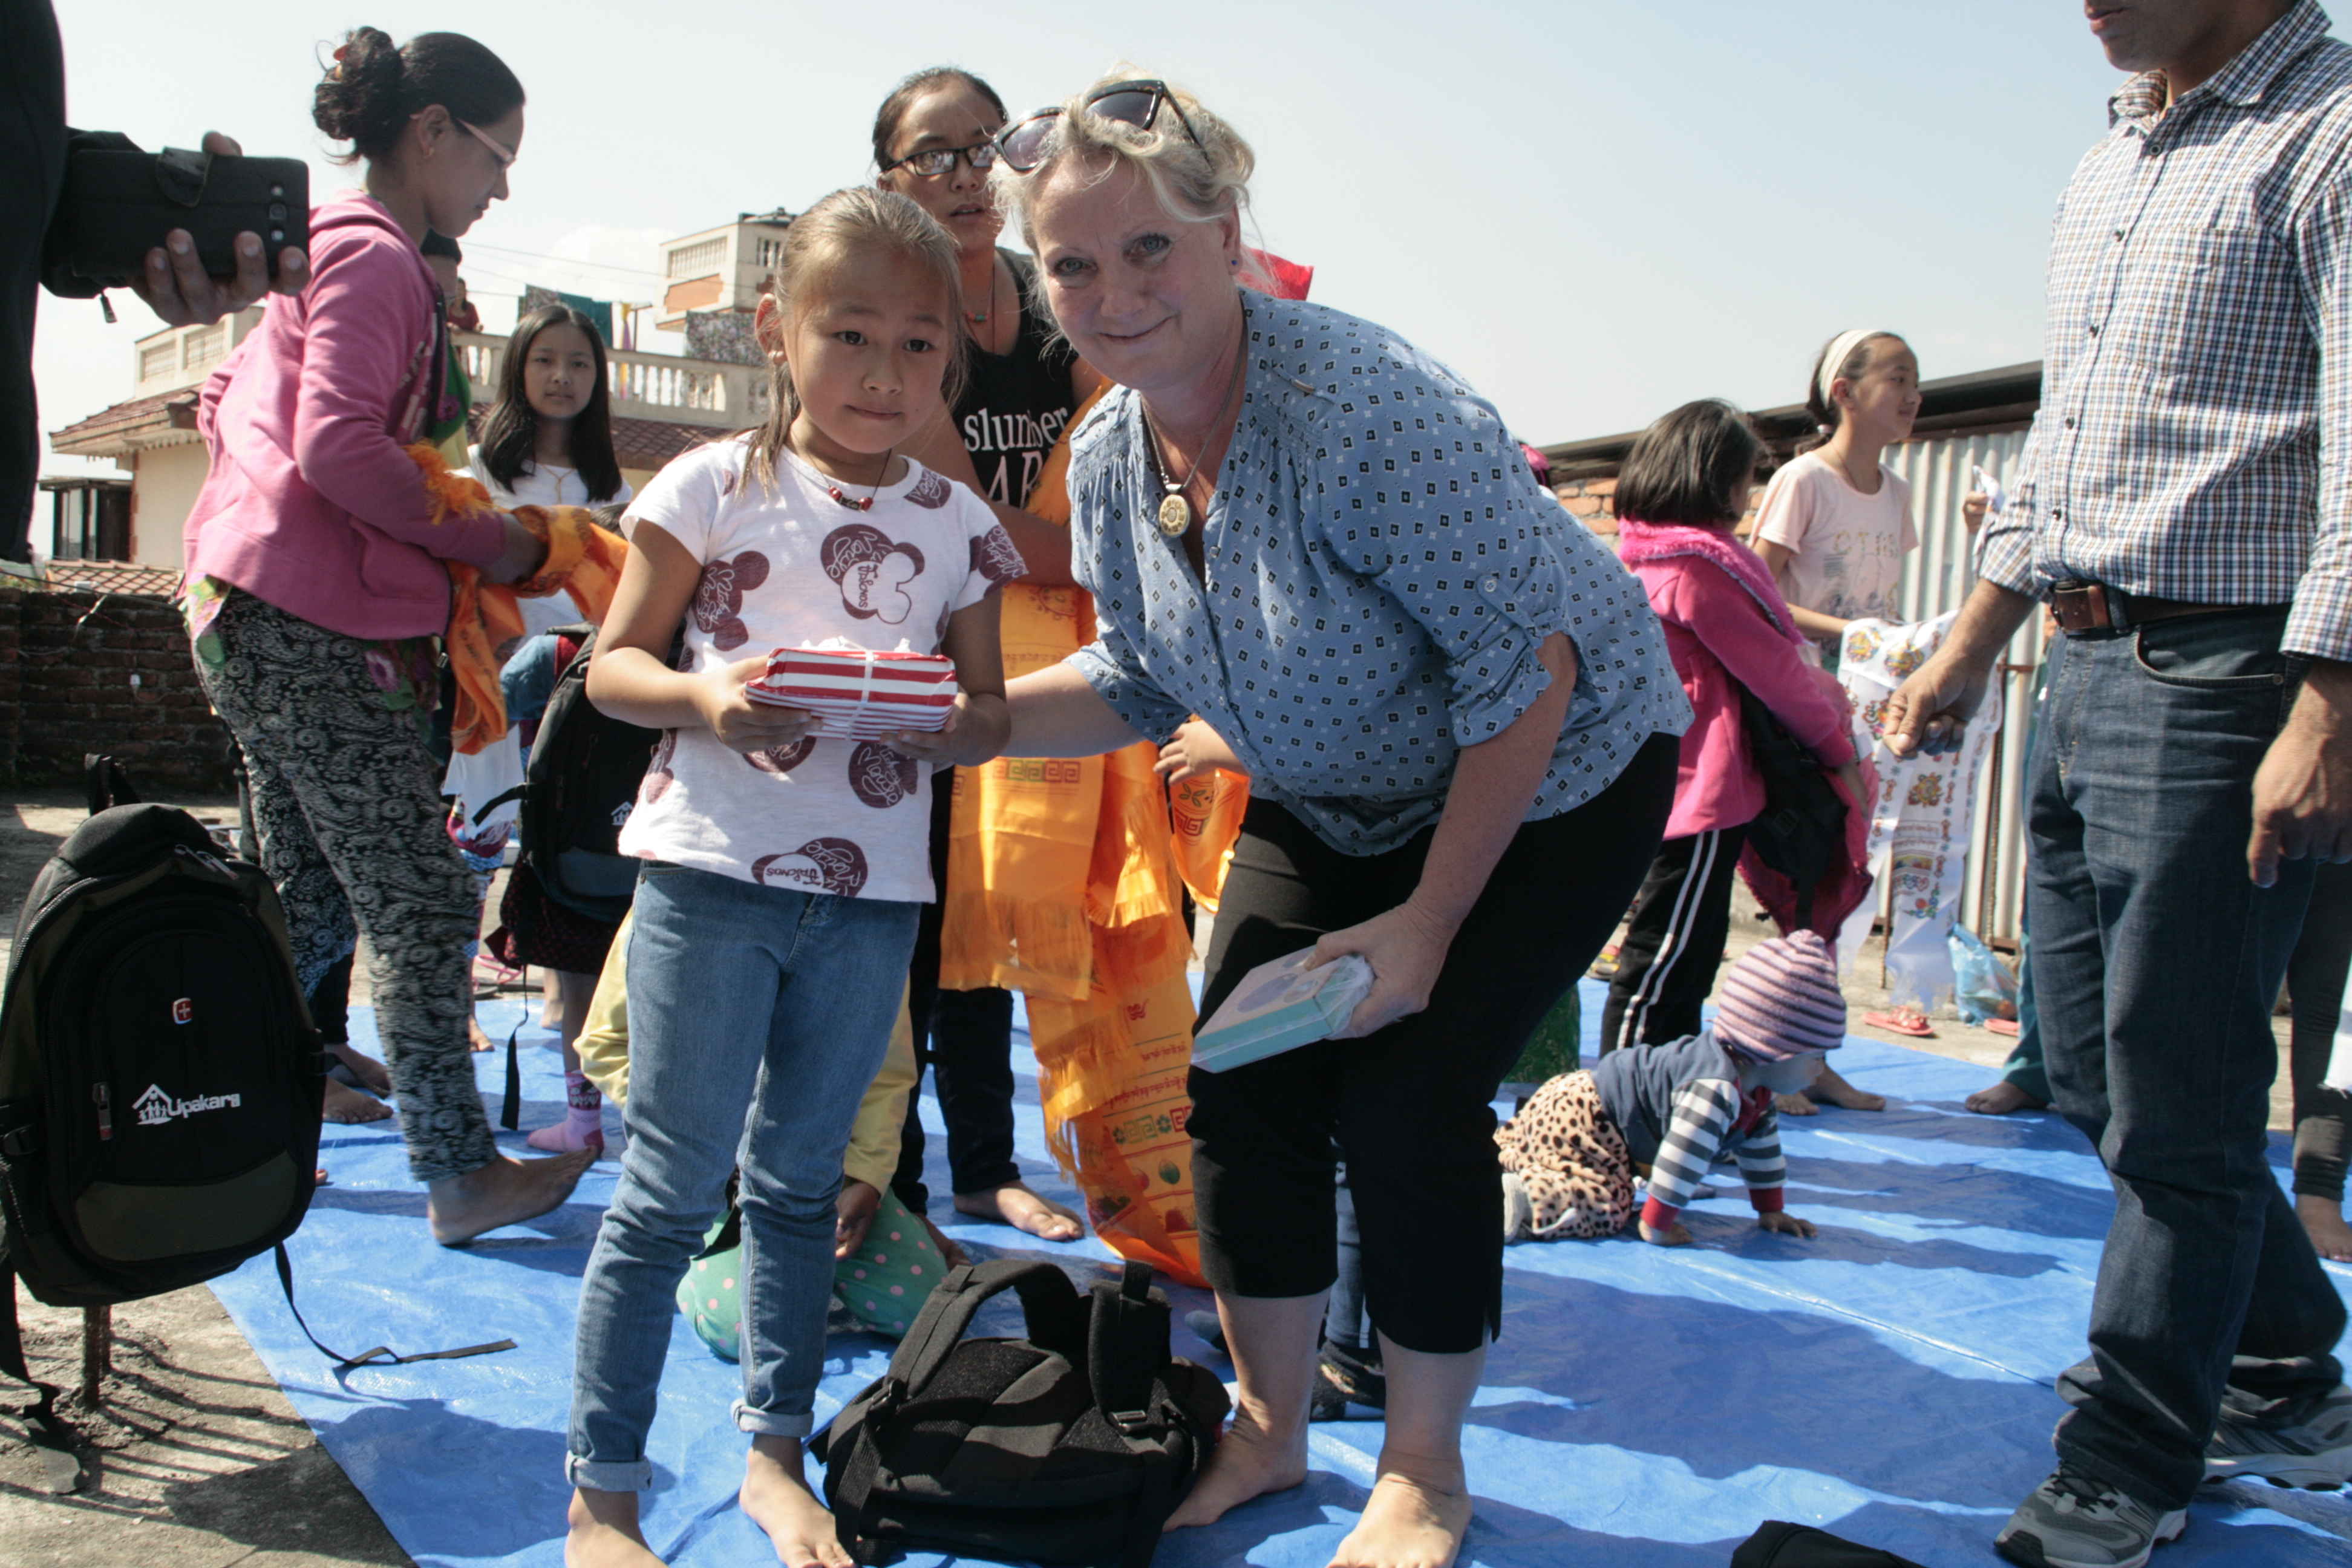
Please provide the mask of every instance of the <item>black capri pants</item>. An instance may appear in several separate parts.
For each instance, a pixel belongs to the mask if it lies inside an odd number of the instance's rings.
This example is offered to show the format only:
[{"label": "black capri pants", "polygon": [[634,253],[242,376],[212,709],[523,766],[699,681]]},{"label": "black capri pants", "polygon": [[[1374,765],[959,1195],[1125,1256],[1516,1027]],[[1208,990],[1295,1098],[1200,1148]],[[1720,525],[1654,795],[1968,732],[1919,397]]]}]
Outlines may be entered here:
[{"label": "black capri pants", "polygon": [[[1324,1041],[1221,1074],[1191,1073],[1193,1172],[1204,1272],[1220,1293],[1246,1298],[1297,1298],[1325,1291],[1336,1279],[1334,1161],[1345,1157],[1361,1237],[1366,1305],[1370,1319],[1393,1343],[1424,1353],[1468,1353],[1499,1333],[1502,1273],[1501,1199],[1492,1099],[1529,1034],[1587,967],[1619,922],[1655,855],[1672,803],[1679,744],[1675,736],[1653,736],[1612,784],[1582,806],[1520,827],[1453,943],[1426,1009],[1361,1040]],[[1401,905],[1415,889],[1434,829],[1383,854],[1356,858],[1328,847],[1285,808],[1263,800],[1251,803],[1220,901],[1201,1010],[1207,1018],[1251,970]]]}]

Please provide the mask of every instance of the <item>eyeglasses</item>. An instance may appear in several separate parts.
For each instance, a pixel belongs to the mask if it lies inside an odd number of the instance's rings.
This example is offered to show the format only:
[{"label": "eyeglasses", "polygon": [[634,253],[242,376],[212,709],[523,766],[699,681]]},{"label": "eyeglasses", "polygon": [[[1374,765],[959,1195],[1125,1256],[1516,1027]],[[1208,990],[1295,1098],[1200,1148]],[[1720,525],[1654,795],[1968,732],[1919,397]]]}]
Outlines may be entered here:
[{"label": "eyeglasses", "polygon": [[985,142],[963,148],[933,148],[919,151],[883,165],[879,172],[887,173],[904,166],[925,177],[936,177],[950,173],[960,155],[975,173],[984,173],[994,165],[999,156],[998,150],[992,142]]},{"label": "eyeglasses", "polygon": [[[1197,146],[1206,150],[1163,80],[1139,79],[1109,84],[1090,94],[1083,107],[1099,117],[1149,131],[1163,105],[1174,111],[1188,138]],[[997,134],[994,143],[1003,162],[1017,174],[1033,173],[1044,161],[1053,121],[1065,111],[1058,106],[1041,109]]]},{"label": "eyeglasses", "polygon": [[501,171],[509,167],[516,160],[518,153],[508,148],[476,126],[453,116],[453,121],[473,136],[490,152]]}]

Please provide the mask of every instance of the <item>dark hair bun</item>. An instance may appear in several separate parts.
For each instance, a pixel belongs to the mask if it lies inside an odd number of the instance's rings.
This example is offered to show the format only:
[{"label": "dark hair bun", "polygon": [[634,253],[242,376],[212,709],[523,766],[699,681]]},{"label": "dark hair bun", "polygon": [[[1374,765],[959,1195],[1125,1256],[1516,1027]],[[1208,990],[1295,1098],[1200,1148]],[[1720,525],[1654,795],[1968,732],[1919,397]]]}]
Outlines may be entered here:
[{"label": "dark hair bun", "polygon": [[331,139],[350,142],[362,156],[379,156],[392,146],[404,120],[402,110],[404,64],[400,51],[387,33],[363,26],[349,33],[314,95],[313,122]]},{"label": "dark hair bun", "polygon": [[411,118],[437,103],[457,119],[477,125],[495,124],[523,105],[525,98],[520,83],[491,50],[468,37],[448,33],[420,34],[400,47],[382,30],[362,26],[347,35],[314,94],[313,121],[328,137],[352,143],[352,156],[376,160],[390,155]]}]

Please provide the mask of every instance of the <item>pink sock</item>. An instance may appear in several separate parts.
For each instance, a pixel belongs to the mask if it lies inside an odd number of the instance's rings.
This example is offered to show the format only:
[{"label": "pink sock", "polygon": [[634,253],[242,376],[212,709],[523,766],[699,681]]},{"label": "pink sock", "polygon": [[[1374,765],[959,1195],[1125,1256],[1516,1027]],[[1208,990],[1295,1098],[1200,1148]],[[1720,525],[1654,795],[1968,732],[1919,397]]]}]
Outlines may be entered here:
[{"label": "pink sock", "polygon": [[565,1075],[568,1108],[567,1129],[575,1139],[583,1140],[591,1133],[602,1134],[602,1098],[600,1090],[583,1073],[569,1071]]}]

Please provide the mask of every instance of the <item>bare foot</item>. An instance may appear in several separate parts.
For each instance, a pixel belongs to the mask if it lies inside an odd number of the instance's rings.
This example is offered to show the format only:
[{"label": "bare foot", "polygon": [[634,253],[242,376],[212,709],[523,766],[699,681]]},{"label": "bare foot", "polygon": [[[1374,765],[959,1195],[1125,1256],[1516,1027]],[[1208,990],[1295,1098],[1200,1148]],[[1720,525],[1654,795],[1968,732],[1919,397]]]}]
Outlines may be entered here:
[{"label": "bare foot", "polygon": [[467,1032],[469,1047],[475,1053],[487,1053],[497,1048],[495,1043],[482,1029],[478,1022],[469,1012],[467,1018]]},{"label": "bare foot", "polygon": [[1884,1096],[1860,1090],[1832,1068],[1824,1066],[1809,1092],[1814,1100],[1857,1111],[1878,1111],[1885,1109],[1886,1101]]},{"label": "bare foot", "polygon": [[564,1559],[565,1568],[657,1568],[661,1560],[650,1551],[642,1535],[638,1521],[638,1498],[635,1492],[614,1492],[575,1489],[568,1512]]},{"label": "bare foot", "polygon": [[1472,1520],[1473,1503],[1458,1473],[1451,1489],[1384,1469],[1379,1478],[1356,1527],[1340,1543],[1329,1568],[1451,1568]]},{"label": "bare foot", "polygon": [[556,1123],[534,1131],[526,1137],[526,1144],[534,1150],[551,1152],[568,1152],[579,1150],[591,1150],[601,1159],[604,1147],[604,1135],[601,1127],[584,1131],[575,1126],[572,1119],[568,1116]]},{"label": "bare foot", "polygon": [[2352,1226],[2347,1226],[2343,1216],[2341,1203],[2313,1194],[2297,1194],[2295,1198],[2296,1211],[2315,1248],[2323,1258],[2352,1263]]},{"label": "bare foot", "polygon": [[543,1215],[562,1203],[594,1160],[594,1151],[585,1150],[523,1163],[499,1156],[488,1164],[458,1176],[436,1179],[428,1184],[427,1219],[435,1241],[444,1246],[461,1245],[490,1230]]},{"label": "bare foot", "polygon": [[325,1121],[338,1124],[353,1125],[384,1121],[394,1115],[392,1108],[336,1080],[326,1079],[322,1114]]},{"label": "bare foot", "polygon": [[1776,1094],[1774,1100],[1777,1111],[1782,1115],[1806,1117],[1819,1115],[1819,1106],[1803,1093]]},{"label": "bare foot", "polygon": [[1307,1475],[1307,1432],[1303,1423],[1296,1436],[1286,1441],[1265,1432],[1246,1411],[1231,1422],[1187,1495],[1163,1526],[1163,1531],[1211,1523],[1231,1510],[1257,1497],[1302,1484]]},{"label": "bare foot", "polygon": [[953,1203],[956,1212],[1003,1223],[1040,1239],[1059,1242],[1075,1241],[1084,1234],[1082,1222],[1073,1212],[1032,1192],[1017,1181],[987,1192],[955,1195]]},{"label": "bare foot", "polygon": [[835,1520],[805,1482],[800,1440],[756,1436],[738,1500],[744,1512],[767,1534],[781,1563],[791,1568],[852,1568],[853,1557],[838,1542]]},{"label": "bare foot", "polygon": [[329,1048],[341,1064],[359,1079],[362,1086],[376,1095],[387,1095],[394,1092],[389,1069],[380,1061],[358,1050],[345,1041],[330,1043]]},{"label": "bare foot", "polygon": [[1972,1112],[1989,1115],[2004,1115],[2023,1110],[2047,1110],[2048,1102],[2030,1095],[2005,1079],[1969,1096],[1964,1102],[1966,1109]]}]

